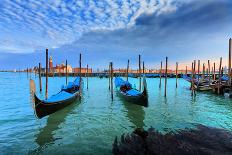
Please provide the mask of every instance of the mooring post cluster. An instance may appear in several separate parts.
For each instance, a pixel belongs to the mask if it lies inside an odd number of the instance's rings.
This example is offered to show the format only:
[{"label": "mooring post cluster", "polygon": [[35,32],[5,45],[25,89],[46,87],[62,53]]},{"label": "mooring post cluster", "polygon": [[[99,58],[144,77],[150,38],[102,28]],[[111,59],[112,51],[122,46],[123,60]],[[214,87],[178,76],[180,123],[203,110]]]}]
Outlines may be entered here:
[{"label": "mooring post cluster", "polygon": [[[232,41],[230,37],[229,41],[229,45],[228,68],[228,73],[226,68],[223,68],[222,63],[222,57],[220,57],[220,62],[218,66],[218,71],[216,71],[216,64],[215,62],[211,64],[209,58],[205,63],[200,60],[196,60],[192,61],[191,76],[190,74],[191,79],[189,81],[191,84],[192,97],[196,95],[196,90],[202,90],[213,89],[217,94],[221,94],[224,90],[225,87],[231,87],[231,77],[232,73],[231,68],[231,59]],[[48,76],[52,76],[51,72],[53,72],[53,78],[55,72],[54,68],[50,68],[48,60],[49,60],[48,55],[48,49],[46,49],[46,64],[45,73],[41,66],[41,63],[39,63],[38,67],[34,67],[35,74],[38,74],[39,80],[39,89],[42,93],[42,80],[41,76],[45,75],[46,79],[45,96],[47,100],[48,94]],[[163,69],[163,61],[160,62],[160,70],[152,71],[152,73],[159,73],[158,78],[159,76],[159,89],[162,85],[162,78],[164,74],[164,97],[168,96],[167,95],[167,82],[169,75],[174,77],[174,72],[168,72],[168,57],[165,57],[165,65]],[[138,90],[142,92],[142,75],[146,77],[146,76],[150,76],[145,68],[145,62],[143,61],[141,62],[141,56],[139,53],[138,62],[138,68],[137,73],[131,73],[136,74],[139,79],[139,86]],[[111,97],[113,100],[113,76],[114,78],[113,62],[109,62],[109,70],[108,74],[109,80],[109,89],[111,92]],[[130,62],[129,58],[127,61],[127,65],[126,69],[120,69],[114,74],[126,77],[126,81],[128,81],[130,70],[129,72]],[[178,88],[179,68],[179,62],[176,62],[175,73],[176,82],[175,83],[175,87]],[[62,76],[65,74],[66,77],[66,85],[68,85],[69,68],[67,60],[65,62],[65,73],[63,71]],[[81,52],[79,58],[79,69],[77,69],[80,78],[82,75]],[[87,63],[87,69],[84,73],[87,81],[87,91],[88,89],[88,77],[90,76],[89,71],[89,67]],[[224,79],[223,73],[228,75],[228,79],[226,83],[221,81]],[[27,77],[29,73],[34,71],[28,68],[26,69]],[[185,66],[185,73],[188,77],[188,66]],[[60,67],[59,70],[59,76],[61,76]],[[185,74],[182,71],[181,74]],[[205,84],[208,82],[208,85]],[[149,73],[151,73],[150,71],[149,69]],[[73,74],[74,76],[76,72]]]}]

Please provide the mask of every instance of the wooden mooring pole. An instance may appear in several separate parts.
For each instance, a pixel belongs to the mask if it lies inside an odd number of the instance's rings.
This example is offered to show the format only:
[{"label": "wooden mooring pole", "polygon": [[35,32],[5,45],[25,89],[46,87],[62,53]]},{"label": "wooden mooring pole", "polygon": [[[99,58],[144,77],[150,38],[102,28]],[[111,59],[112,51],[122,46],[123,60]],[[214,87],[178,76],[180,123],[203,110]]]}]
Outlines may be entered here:
[{"label": "wooden mooring pole", "polygon": [[228,71],[229,83],[228,83],[230,87],[231,85],[231,56],[232,44],[232,40],[230,37],[229,42],[229,58],[228,67]]},{"label": "wooden mooring pole", "polygon": [[195,79],[196,67],[196,60],[194,60],[194,77]]},{"label": "wooden mooring pole", "polygon": [[164,96],[166,99],[167,91],[167,75],[168,61],[168,57],[166,57],[166,61],[165,72],[165,87]]},{"label": "wooden mooring pole", "polygon": [[[143,60],[143,77],[145,77],[145,65]],[[145,87],[143,86],[145,85],[141,86],[141,87]],[[142,82],[141,85],[143,84]],[[141,89],[142,91],[142,88]]]},{"label": "wooden mooring pole", "polygon": [[79,55],[79,68],[80,66],[79,71],[79,75],[81,78],[82,74],[81,76],[82,65],[82,61],[81,52]]},{"label": "wooden mooring pole", "polygon": [[68,63],[67,65],[67,59],[66,62],[66,67],[65,65],[66,71],[66,86],[68,83],[68,72],[67,67]]},{"label": "wooden mooring pole", "polygon": [[221,73],[221,77],[223,77],[224,73],[224,68],[222,66]]},{"label": "wooden mooring pole", "polygon": [[211,77],[210,66],[210,60],[208,60],[208,70],[209,82],[211,81]]},{"label": "wooden mooring pole", "polygon": [[126,77],[127,82],[128,80],[129,68],[129,60],[128,58],[127,64]]},{"label": "wooden mooring pole", "polygon": [[113,62],[110,62],[111,74],[111,98],[113,101]]},{"label": "wooden mooring pole", "polygon": [[87,65],[87,72],[86,76],[87,80],[87,91],[88,89],[88,75],[89,77],[88,68],[88,63]]},{"label": "wooden mooring pole", "polygon": [[46,83],[45,96],[46,100],[48,97],[48,49],[46,49]]},{"label": "wooden mooring pole", "polygon": [[162,60],[161,62],[160,75],[159,74],[160,78],[159,88],[161,88],[161,84],[162,80],[161,82],[162,74]]},{"label": "wooden mooring pole", "polygon": [[141,55],[139,55],[139,89],[141,92]]},{"label": "wooden mooring pole", "polygon": [[143,76],[146,76],[144,75],[145,73],[145,65],[143,60]]},{"label": "wooden mooring pole", "polygon": [[215,67],[215,63],[214,61],[213,72],[213,80],[215,81],[216,80]]},{"label": "wooden mooring pole", "polygon": [[176,62],[176,89],[178,86],[178,62]]},{"label": "wooden mooring pole", "polygon": [[109,82],[109,91],[111,89],[110,84],[111,86],[111,63],[109,63],[109,76],[108,74]]},{"label": "wooden mooring pole", "polygon": [[41,73],[41,63],[39,63],[39,72],[38,70],[39,76],[39,80],[40,92],[42,91],[42,86]]},{"label": "wooden mooring pole", "polygon": [[220,90],[221,82],[221,71],[222,61],[222,57],[220,57],[219,71],[219,77],[218,90],[218,94],[220,94]]},{"label": "wooden mooring pole", "polygon": [[203,69],[202,78],[204,81],[205,77],[205,63],[203,63]]},{"label": "wooden mooring pole", "polygon": [[[194,60],[194,67],[193,74],[193,78],[194,82],[193,80],[194,83],[196,76],[196,60]],[[193,87],[194,96],[196,95],[196,91],[195,93],[196,89],[195,91],[195,85],[193,82]]]},{"label": "wooden mooring pole", "polygon": [[60,66],[58,67],[59,69],[58,68],[59,73],[59,77],[61,77],[61,73]]},{"label": "wooden mooring pole", "polygon": [[192,61],[192,65],[191,76],[191,93],[192,97],[194,93],[193,87],[194,89],[193,76],[194,65]]},{"label": "wooden mooring pole", "polygon": [[188,74],[187,65],[186,67],[186,72],[185,70],[186,76]]},{"label": "wooden mooring pole", "polygon": [[198,60],[198,86],[199,84],[200,72],[200,60]]}]

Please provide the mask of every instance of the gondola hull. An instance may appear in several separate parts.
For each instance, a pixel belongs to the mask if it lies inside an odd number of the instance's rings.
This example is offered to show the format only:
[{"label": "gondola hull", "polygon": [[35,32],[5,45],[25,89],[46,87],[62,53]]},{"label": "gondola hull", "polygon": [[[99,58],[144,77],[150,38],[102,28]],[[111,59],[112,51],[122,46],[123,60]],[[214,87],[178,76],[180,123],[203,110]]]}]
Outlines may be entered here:
[{"label": "gondola hull", "polygon": [[34,95],[35,103],[34,107],[35,111],[35,114],[39,119],[56,112],[56,111],[60,110],[73,103],[78,99],[80,98],[79,92],[76,92],[74,96],[65,100],[60,101],[56,102],[45,102],[39,99],[36,95],[35,93]]},{"label": "gondola hull", "polygon": [[147,107],[148,105],[148,99],[147,88],[146,79],[144,76],[143,83],[143,92],[137,90],[131,87],[133,86],[127,81],[125,81],[121,78],[117,77],[115,80],[115,85],[118,93],[120,97],[129,102],[135,104]]},{"label": "gondola hull", "polygon": [[146,96],[143,92],[141,95],[135,96],[130,96],[125,94],[119,90],[118,93],[121,98],[128,102],[139,105],[147,107],[148,105],[148,101],[147,94]]}]

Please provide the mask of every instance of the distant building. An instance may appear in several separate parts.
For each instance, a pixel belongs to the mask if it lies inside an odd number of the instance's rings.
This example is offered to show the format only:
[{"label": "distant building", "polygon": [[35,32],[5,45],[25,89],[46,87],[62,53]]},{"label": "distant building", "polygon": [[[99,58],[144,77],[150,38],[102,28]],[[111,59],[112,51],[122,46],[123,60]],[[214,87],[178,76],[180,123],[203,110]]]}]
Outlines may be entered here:
[{"label": "distant building", "polygon": [[[80,68],[73,68],[73,73],[80,73]],[[81,73],[87,73],[87,68],[81,68]],[[92,68],[88,68],[88,73],[92,73]]]},{"label": "distant building", "polygon": [[[66,73],[66,65],[63,63],[59,65],[58,63],[55,67],[53,67],[54,72],[57,73]],[[68,73],[72,73],[72,69],[71,65],[67,65],[67,71]]]}]

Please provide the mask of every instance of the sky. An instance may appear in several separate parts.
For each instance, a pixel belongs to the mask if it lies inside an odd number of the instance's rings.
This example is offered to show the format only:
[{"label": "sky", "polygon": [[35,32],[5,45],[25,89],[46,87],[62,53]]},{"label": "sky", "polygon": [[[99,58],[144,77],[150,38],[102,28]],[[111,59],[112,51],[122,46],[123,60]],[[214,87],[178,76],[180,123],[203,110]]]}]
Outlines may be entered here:
[{"label": "sky", "polygon": [[114,68],[125,68],[129,58],[131,67],[135,69],[138,67],[138,56],[140,53],[145,64],[146,68],[159,68],[160,61],[165,61],[165,57],[168,56],[169,68],[174,68],[177,61],[183,69],[186,64],[190,66],[191,61],[200,59],[203,63],[209,59],[213,62],[219,63],[220,57],[223,57],[223,65],[227,65],[228,53],[228,41],[232,34],[232,0],[127,0],[23,0],[2,0],[0,4],[0,69],[23,69],[29,67],[36,66],[40,62],[45,66],[45,49],[49,48],[49,53],[53,58],[54,64],[62,63],[67,59],[69,64],[76,68],[78,64],[79,53],[82,53],[83,61],[83,67],[87,64],[95,69],[99,68],[102,69],[106,68],[111,60],[114,64]]}]

